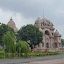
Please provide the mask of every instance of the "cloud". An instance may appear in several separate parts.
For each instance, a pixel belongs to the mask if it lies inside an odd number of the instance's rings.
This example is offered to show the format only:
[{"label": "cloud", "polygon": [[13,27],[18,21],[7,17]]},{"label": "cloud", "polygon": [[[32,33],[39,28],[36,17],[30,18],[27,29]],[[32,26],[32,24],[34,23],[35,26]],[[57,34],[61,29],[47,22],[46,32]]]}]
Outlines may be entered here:
[{"label": "cloud", "polygon": [[[51,6],[54,2],[54,0],[47,0],[49,1],[45,0],[1,0],[0,3],[0,7],[3,7],[1,8],[12,10],[17,12],[24,13],[22,14],[26,17],[37,17],[43,15],[43,9],[44,7],[46,11],[47,9],[46,13],[49,9],[50,11],[50,8],[53,6]],[[3,3],[3,1],[4,1],[4,2]]]},{"label": "cloud", "polygon": [[64,9],[56,9],[55,14],[60,15],[64,14]]},{"label": "cloud", "polygon": [[0,22],[3,23],[7,24],[11,17],[12,17],[18,29],[22,26],[25,25],[30,24],[34,24],[34,19],[30,18],[25,18],[21,13],[8,10],[7,10],[0,8]]},{"label": "cloud", "polygon": [[44,9],[44,14],[45,18],[46,18],[50,19],[54,24],[54,26],[57,30],[58,28],[58,30],[64,39],[64,33],[63,35],[64,31],[63,32],[64,28],[64,0],[0,0],[0,22],[7,24],[7,23],[10,19],[12,17],[18,28],[19,28],[24,25],[29,24],[34,24],[36,18],[38,17],[43,18],[43,7]]}]

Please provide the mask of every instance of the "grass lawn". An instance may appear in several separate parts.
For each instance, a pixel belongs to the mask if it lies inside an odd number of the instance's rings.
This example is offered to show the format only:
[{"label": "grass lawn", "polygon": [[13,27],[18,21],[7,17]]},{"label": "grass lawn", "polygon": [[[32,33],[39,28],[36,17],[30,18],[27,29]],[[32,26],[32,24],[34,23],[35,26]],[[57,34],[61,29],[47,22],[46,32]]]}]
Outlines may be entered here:
[{"label": "grass lawn", "polygon": [[42,52],[30,52],[29,55],[44,55],[48,54],[46,55],[53,54],[58,54],[58,51],[54,52],[46,52],[48,53]]},{"label": "grass lawn", "polygon": [[1,51],[0,52],[0,58],[4,58],[5,56],[5,51],[3,50]]},{"label": "grass lawn", "polygon": [[[18,57],[19,53],[17,56],[16,53],[11,53],[10,55],[6,53],[6,54],[5,56],[5,51],[3,50],[4,51],[0,51],[0,59],[17,59],[30,58],[39,57],[50,56],[62,54],[57,52],[59,51],[53,52],[46,52],[48,53],[42,52],[30,52],[26,54],[23,56],[20,54],[20,57],[19,55]],[[15,54],[15,55],[14,56],[14,54]]]},{"label": "grass lawn", "polygon": [[[48,53],[42,52],[30,52],[29,55],[31,57],[41,57],[48,56],[59,55],[59,53],[57,52],[46,52]],[[60,54],[61,54],[61,53],[60,52]]]}]

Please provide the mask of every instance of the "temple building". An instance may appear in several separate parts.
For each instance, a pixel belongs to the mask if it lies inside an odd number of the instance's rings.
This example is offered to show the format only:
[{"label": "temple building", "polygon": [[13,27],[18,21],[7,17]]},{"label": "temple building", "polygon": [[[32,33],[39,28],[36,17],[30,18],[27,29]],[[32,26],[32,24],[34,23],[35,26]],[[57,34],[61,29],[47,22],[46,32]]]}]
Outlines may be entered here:
[{"label": "temple building", "polygon": [[[41,19],[38,17],[38,20],[37,18],[34,25],[39,28],[40,31],[43,32],[43,40],[40,44],[35,46],[35,48],[33,45],[33,50],[36,51],[44,51],[46,49],[49,51],[56,51],[60,50],[61,47],[62,49],[61,36],[58,31],[57,29],[56,32],[53,24],[50,20],[49,20],[45,18]],[[16,26],[12,18],[11,18],[7,25],[14,29],[15,32],[19,31],[18,30],[16,27]]]},{"label": "temple building", "polygon": [[41,32],[43,32],[43,39],[42,43],[39,44],[39,47],[37,44],[36,49],[57,49],[62,48],[61,37],[61,36],[58,31],[57,29],[56,32],[53,24],[50,20],[49,20],[45,18],[41,19],[38,17],[38,19],[36,20],[34,25],[38,27]]},{"label": "temple building", "polygon": [[11,18],[7,25],[14,29],[15,32],[19,31],[18,30],[16,27],[16,25],[12,18]]}]

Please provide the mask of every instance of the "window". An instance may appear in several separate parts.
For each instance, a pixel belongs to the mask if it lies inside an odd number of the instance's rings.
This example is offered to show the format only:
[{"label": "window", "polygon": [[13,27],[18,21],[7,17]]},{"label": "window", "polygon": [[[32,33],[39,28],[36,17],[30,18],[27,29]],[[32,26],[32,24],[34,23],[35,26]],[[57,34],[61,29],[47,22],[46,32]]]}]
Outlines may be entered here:
[{"label": "window", "polygon": [[57,48],[57,43],[54,43],[54,47]]},{"label": "window", "polygon": [[46,25],[49,26],[49,24]]},{"label": "window", "polygon": [[53,36],[53,33],[52,34]]},{"label": "window", "polygon": [[59,48],[61,45],[61,43],[59,43]]},{"label": "window", "polygon": [[49,35],[49,31],[46,30],[45,33],[47,35]]},{"label": "window", "polygon": [[44,43],[42,43],[43,48],[44,47]]},{"label": "window", "polygon": [[42,27],[42,24],[41,25]]},{"label": "window", "polygon": [[49,48],[49,43],[46,43],[46,47]]}]

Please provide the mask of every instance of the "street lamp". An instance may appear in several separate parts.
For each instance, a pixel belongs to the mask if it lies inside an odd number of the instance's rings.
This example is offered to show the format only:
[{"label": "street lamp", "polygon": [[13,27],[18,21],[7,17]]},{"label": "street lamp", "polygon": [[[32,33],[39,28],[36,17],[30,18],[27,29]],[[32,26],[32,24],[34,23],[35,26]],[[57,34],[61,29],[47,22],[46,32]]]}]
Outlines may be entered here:
[{"label": "street lamp", "polygon": [[5,44],[3,48],[5,50],[4,57],[5,59],[6,49],[7,48]]}]

